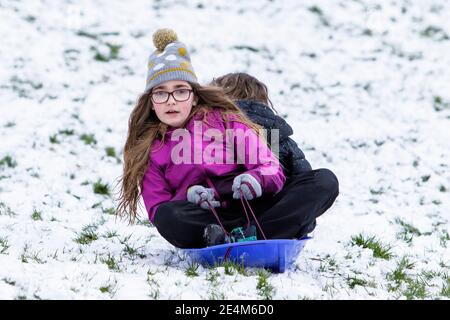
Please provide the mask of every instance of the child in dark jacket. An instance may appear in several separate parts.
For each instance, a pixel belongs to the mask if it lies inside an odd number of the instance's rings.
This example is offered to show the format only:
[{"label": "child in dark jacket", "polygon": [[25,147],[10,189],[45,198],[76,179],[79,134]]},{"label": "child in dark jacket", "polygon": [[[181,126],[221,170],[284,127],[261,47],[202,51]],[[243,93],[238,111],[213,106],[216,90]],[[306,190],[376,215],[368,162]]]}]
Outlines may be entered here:
[{"label": "child in dark jacket", "polygon": [[305,155],[294,140],[289,137],[294,133],[292,127],[281,117],[277,115],[272,103],[269,98],[267,86],[256,78],[246,73],[230,73],[214,79],[210,84],[223,88],[225,92],[252,121],[267,129],[267,140],[270,144],[271,138],[271,129],[279,130],[279,159],[287,178],[300,173],[313,170],[310,164],[305,158]]},{"label": "child in dark jacket", "polygon": [[[333,173],[327,169],[319,169],[312,172],[312,168],[310,164],[306,159],[304,154],[295,141],[289,137],[293,134],[292,127],[281,117],[276,115],[276,111],[269,97],[267,86],[256,78],[246,73],[230,73],[214,79],[210,84],[223,88],[224,91],[252,121],[260,125],[267,130],[267,140],[270,144],[271,138],[270,134],[272,130],[278,130],[279,134],[279,160],[287,179],[284,190],[298,176],[306,173],[306,176],[319,172],[325,172],[329,177],[330,181],[335,181],[336,186],[336,190],[330,189],[330,197],[334,199],[338,194],[338,184],[337,179]],[[310,232],[316,227],[316,221],[315,219],[303,230],[303,235]]]}]

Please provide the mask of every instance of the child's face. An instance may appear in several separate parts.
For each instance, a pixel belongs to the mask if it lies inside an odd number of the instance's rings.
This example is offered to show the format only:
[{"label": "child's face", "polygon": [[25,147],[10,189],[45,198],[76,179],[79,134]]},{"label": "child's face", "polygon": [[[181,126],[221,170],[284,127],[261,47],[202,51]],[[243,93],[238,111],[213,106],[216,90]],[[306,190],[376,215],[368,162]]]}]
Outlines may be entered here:
[{"label": "child's face", "polygon": [[161,84],[152,89],[151,98],[153,108],[159,120],[165,124],[177,128],[182,127],[189,116],[193,105],[197,104],[197,99],[192,91],[192,88],[188,82],[179,80],[171,80],[173,81],[168,81]]}]

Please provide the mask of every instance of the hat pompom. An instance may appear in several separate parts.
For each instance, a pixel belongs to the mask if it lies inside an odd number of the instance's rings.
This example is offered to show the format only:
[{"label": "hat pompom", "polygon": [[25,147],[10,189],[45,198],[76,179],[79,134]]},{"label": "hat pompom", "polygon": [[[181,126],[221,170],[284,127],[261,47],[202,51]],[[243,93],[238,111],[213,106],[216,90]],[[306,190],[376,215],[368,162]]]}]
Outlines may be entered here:
[{"label": "hat pompom", "polygon": [[156,31],[153,35],[153,42],[158,51],[163,51],[168,44],[177,41],[177,36],[175,32],[171,29],[163,28],[165,29],[160,29]]}]

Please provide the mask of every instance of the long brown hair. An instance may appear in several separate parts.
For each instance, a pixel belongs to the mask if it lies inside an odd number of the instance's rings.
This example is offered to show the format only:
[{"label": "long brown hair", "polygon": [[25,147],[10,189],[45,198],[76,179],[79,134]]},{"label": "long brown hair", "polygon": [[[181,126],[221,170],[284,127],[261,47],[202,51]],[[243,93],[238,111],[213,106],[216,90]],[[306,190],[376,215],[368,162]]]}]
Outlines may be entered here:
[{"label": "long brown hair", "polygon": [[223,88],[225,93],[233,100],[251,100],[261,102],[269,106],[276,112],[270,99],[269,98],[268,89],[265,84],[254,77],[246,73],[230,73],[214,79],[211,83],[211,85],[219,86]]},{"label": "long brown hair", "polygon": [[[152,103],[150,97],[151,91],[141,95],[138,100],[136,105],[131,113],[128,123],[128,133],[124,149],[124,155],[123,174],[119,180],[121,185],[116,212],[120,217],[128,217],[130,224],[136,219],[139,200],[142,189],[142,181],[149,164],[149,154],[152,148],[155,139],[164,139],[168,126],[160,121],[152,109]],[[237,116],[238,121],[244,123],[252,129],[261,137],[259,133],[261,127],[250,120],[243,113],[224,92],[222,88],[213,86],[203,86],[194,83],[190,83],[194,93],[198,99],[197,105],[193,106],[187,121],[195,115],[199,113],[204,115],[210,110],[214,108],[221,109],[223,121],[227,121],[226,114],[233,114]]]}]

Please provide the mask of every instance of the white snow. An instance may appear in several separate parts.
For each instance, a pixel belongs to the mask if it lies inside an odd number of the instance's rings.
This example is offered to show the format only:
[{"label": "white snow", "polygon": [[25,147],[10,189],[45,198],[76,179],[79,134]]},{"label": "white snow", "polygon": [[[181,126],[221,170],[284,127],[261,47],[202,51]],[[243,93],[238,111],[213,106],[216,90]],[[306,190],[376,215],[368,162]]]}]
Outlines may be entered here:
[{"label": "white snow", "polygon": [[[294,129],[294,137],[314,168],[327,167],[337,174],[340,184],[340,195],[332,208],[319,218],[313,241],[309,241],[292,270],[269,277],[274,299],[449,299],[450,237],[450,72],[450,2],[443,0],[424,1],[382,0],[340,1],[186,1],[56,1],[22,1],[0,2],[0,112],[0,299],[260,299],[257,270],[248,269],[248,275],[228,274],[222,266],[215,269],[197,268],[198,277],[185,276],[189,263],[146,222],[146,213],[141,214],[141,223],[130,225],[110,214],[118,188],[128,117],[139,95],[144,89],[149,54],[153,53],[152,33],[160,27],[172,28],[186,45],[200,82],[206,84],[215,77],[231,72],[242,71],[252,74],[267,84],[275,107]],[[350,244],[357,235],[375,238],[391,248],[392,257],[388,259],[374,257],[373,250]],[[414,265],[404,270],[411,281],[404,281],[394,290],[395,281],[390,277],[405,255]],[[83,230],[92,230],[97,239],[85,244],[76,242]],[[110,185],[111,196],[93,193],[96,182]],[[424,285],[425,294],[410,294],[412,280]],[[354,278],[367,283],[355,286]]]}]

